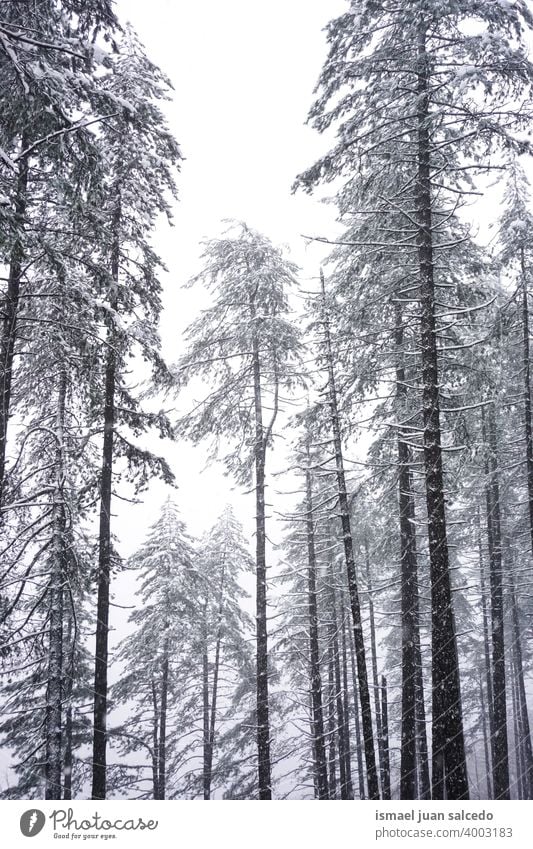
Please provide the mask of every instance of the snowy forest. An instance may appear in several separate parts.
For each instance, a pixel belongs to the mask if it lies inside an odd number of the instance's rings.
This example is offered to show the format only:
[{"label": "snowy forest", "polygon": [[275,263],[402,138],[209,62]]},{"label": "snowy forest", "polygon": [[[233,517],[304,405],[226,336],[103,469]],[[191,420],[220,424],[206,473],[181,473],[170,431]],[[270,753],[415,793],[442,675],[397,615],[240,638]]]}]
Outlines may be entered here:
[{"label": "snowy forest", "polygon": [[[533,799],[533,431],[532,392],[533,200],[528,179],[533,163],[533,3],[526,0],[348,0],[327,26],[307,122],[323,148],[315,163],[303,159],[286,193],[309,196],[332,209],[335,229],[300,233],[318,263],[304,272],[290,250],[245,220],[226,220],[205,236],[195,272],[175,297],[192,319],[171,348],[161,342],[165,282],[178,277],[180,234],[172,266],[157,248],[157,233],[172,224],[189,155],[168,125],[167,109],[174,92],[195,80],[168,78],[111,0],[3,0],[0,4],[0,250],[1,254],[0,471],[0,799],[296,799]],[[166,446],[175,443],[207,452],[241,499],[205,513],[203,535],[192,535],[183,518],[191,472],[170,461]],[[149,502],[154,481],[166,490],[156,515],[133,554],[117,511]]]}]

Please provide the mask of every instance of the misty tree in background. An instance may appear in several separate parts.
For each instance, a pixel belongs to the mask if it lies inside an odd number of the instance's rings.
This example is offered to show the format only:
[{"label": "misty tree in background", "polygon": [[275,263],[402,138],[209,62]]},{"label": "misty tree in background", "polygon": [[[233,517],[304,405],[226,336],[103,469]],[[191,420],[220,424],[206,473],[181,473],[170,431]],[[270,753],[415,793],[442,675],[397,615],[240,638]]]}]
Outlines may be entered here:
[{"label": "misty tree in background", "polygon": [[241,527],[229,505],[213,527],[200,542],[196,564],[198,587],[196,601],[199,606],[198,619],[201,624],[200,641],[202,664],[202,703],[203,763],[202,778],[204,799],[211,799],[213,779],[217,775],[215,757],[221,720],[227,713],[228,699],[248,662],[250,653],[246,636],[253,633],[252,623],[242,609],[245,594],[238,582],[244,573],[253,570],[253,562],[244,539]]},{"label": "misty tree in background", "polygon": [[153,799],[167,799],[168,746],[175,747],[174,735],[170,738],[167,730],[169,715],[174,713],[182,697],[179,687],[183,680],[178,671],[185,658],[190,662],[191,649],[198,625],[196,618],[199,611],[196,605],[196,553],[175,505],[169,498],[165,503],[144,544],[130,560],[130,568],[140,569],[140,593],[141,607],[131,615],[130,622],[135,629],[120,647],[118,658],[126,671],[114,689],[114,700],[135,709],[124,726],[112,729],[111,734],[119,740],[125,752],[145,750],[150,754],[149,769],[151,773],[147,778],[141,775],[138,783],[151,782]]},{"label": "misty tree in background", "polygon": [[234,232],[208,243],[203,256],[204,268],[190,284],[204,283],[210,295],[211,304],[188,329],[189,349],[178,365],[178,377],[184,385],[197,377],[207,382],[212,389],[179,424],[179,431],[196,442],[208,438],[217,446],[225,439],[233,446],[225,458],[227,468],[242,484],[250,481],[253,471],[256,500],[256,552],[257,728],[259,799],[271,799],[271,775],[268,668],[265,476],[267,450],[271,445],[280,404],[280,393],[293,387],[299,378],[299,335],[290,313],[288,290],[293,285],[296,269],[266,237],[242,224],[234,226]]}]

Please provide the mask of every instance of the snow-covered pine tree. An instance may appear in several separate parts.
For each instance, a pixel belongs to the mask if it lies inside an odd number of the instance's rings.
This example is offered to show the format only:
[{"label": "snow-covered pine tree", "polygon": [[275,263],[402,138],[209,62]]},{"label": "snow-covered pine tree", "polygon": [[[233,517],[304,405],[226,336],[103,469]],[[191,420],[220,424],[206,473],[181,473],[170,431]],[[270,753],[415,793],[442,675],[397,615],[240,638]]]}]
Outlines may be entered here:
[{"label": "snow-covered pine tree", "polygon": [[[521,134],[530,118],[533,65],[528,59],[525,42],[533,20],[526,2],[478,4],[477,0],[443,0],[436,5],[423,0],[393,9],[385,3],[352,0],[347,12],[328,25],[330,51],[319,82],[319,94],[311,112],[312,122],[322,131],[336,124],[339,138],[335,147],[299,179],[306,186],[353,173],[355,161],[362,164],[363,175],[381,168],[393,173],[399,160],[411,163],[411,185],[415,186],[414,207],[403,206],[401,197],[387,195],[388,203],[399,206],[411,224],[411,245],[417,250],[420,317],[420,375],[423,400],[425,465],[433,608],[433,789],[434,798],[468,798],[468,793],[457,657],[452,606],[442,460],[435,266],[449,247],[435,237],[435,207],[445,196],[451,212],[470,190],[469,175],[490,168],[496,146],[528,147]],[[497,795],[505,797],[508,791],[502,786]]]},{"label": "snow-covered pine tree", "polygon": [[243,537],[242,528],[228,505],[210,531],[206,533],[199,545],[199,554],[196,562],[198,585],[196,600],[199,606],[199,619],[201,623],[200,642],[202,665],[202,731],[203,767],[202,771],[203,799],[211,799],[217,778],[216,753],[221,723],[226,716],[232,693],[240,680],[242,668],[247,666],[250,652],[248,641],[253,633],[252,621],[243,610],[245,593],[239,581],[246,572],[253,571],[253,562]]},{"label": "snow-covered pine tree", "polygon": [[167,789],[169,752],[179,751],[180,737],[194,723],[194,715],[182,718],[179,735],[169,736],[169,717],[178,715],[182,703],[184,678],[179,669],[195,665],[191,655],[200,626],[197,593],[201,582],[198,578],[197,555],[174,503],[168,498],[142,546],[130,560],[130,567],[140,570],[140,606],[129,618],[134,630],[122,643],[117,656],[125,671],[113,691],[114,701],[130,711],[128,721],[110,730],[111,737],[119,741],[123,752],[146,750],[151,757],[138,779],[142,797],[149,794],[142,787],[149,780],[153,799],[167,799]]},{"label": "snow-covered pine tree", "polygon": [[100,289],[97,301],[104,316],[106,328],[103,383],[104,404],[95,408],[103,423],[102,467],[101,472],[97,627],[96,638],[93,766],[93,798],[106,798],[106,735],[109,596],[111,565],[111,507],[116,458],[124,457],[133,476],[143,484],[150,475],[158,474],[168,481],[173,477],[166,462],[138,446],[126,433],[138,437],[151,426],[159,429],[161,436],[172,436],[168,420],[163,414],[149,414],[143,411],[128,384],[127,359],[135,351],[151,366],[151,386],[153,391],[169,384],[170,376],[161,357],[157,323],[161,309],[159,273],[163,265],[148,241],[159,215],[170,215],[169,198],[175,194],[174,174],[181,158],[179,148],[168,128],[159,103],[167,97],[169,83],[161,72],[148,58],[133,31],[128,28],[120,45],[119,54],[104,85],[106,92],[122,105],[120,118],[102,128],[100,143],[103,172],[91,198],[99,245],[95,247],[98,266],[96,282]]},{"label": "snow-covered pine tree", "polygon": [[228,470],[242,483],[250,481],[253,469],[256,500],[257,731],[259,799],[270,799],[272,795],[271,776],[268,669],[265,475],[267,450],[272,442],[282,391],[293,387],[300,377],[298,361],[300,349],[299,333],[289,313],[288,290],[294,283],[296,269],[266,237],[242,224],[232,233],[208,243],[204,255],[204,268],[192,282],[205,284],[211,296],[211,304],[188,329],[189,349],[178,365],[178,374],[184,384],[196,377],[209,381],[212,390],[179,425],[178,429],[196,442],[209,437],[217,447],[221,439],[227,439],[233,445],[225,458]]}]

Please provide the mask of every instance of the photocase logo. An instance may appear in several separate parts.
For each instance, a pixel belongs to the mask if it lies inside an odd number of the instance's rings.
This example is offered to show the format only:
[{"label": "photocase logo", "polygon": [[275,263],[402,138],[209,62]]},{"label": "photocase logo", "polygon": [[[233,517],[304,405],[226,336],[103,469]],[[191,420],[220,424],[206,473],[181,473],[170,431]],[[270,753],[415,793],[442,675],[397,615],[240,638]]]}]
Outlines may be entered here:
[{"label": "photocase logo", "polygon": [[39,834],[42,830],[45,824],[46,820],[45,814],[41,811],[37,809],[30,809],[22,814],[20,821],[20,829],[23,835],[27,837],[33,837]]}]

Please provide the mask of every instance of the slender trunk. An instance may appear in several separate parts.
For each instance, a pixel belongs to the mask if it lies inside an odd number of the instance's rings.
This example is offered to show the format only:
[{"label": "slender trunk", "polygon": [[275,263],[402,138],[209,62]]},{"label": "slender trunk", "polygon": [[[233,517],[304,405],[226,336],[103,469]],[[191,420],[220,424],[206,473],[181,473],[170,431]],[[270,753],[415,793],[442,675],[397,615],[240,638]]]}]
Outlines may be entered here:
[{"label": "slender trunk", "polygon": [[491,767],[490,744],[487,726],[486,711],[486,701],[484,695],[482,676],[481,670],[479,673],[479,687],[480,709],[481,714],[484,749],[485,772],[487,787],[487,799],[492,799],[491,772]]},{"label": "slender trunk", "polygon": [[379,787],[375,755],[372,720],[372,716],[360,604],[356,575],[348,498],[345,478],[341,431],[338,407],[329,319],[326,300],[324,277],[321,270],[323,313],[323,321],[328,371],[328,385],[331,427],[333,436],[340,515],[342,528],[344,551],[353,624],[354,641],[356,656],[361,708],[368,790],[370,799],[379,799]]},{"label": "slender trunk", "polygon": [[336,736],[335,732],[336,726],[335,708],[336,700],[335,693],[334,670],[333,647],[330,643],[328,654],[328,736],[329,740],[328,755],[328,783],[330,799],[337,799],[337,784],[336,765],[335,740]]},{"label": "slender trunk", "polygon": [[[415,711],[417,747],[418,781],[418,791],[420,799],[427,800],[431,798],[431,784],[429,770],[429,766],[427,732],[426,715],[424,695],[423,674],[420,638],[420,630],[418,626],[415,633]],[[417,603],[416,612],[416,619],[419,623],[419,607]],[[418,603],[418,586],[417,588],[417,601]]]},{"label": "slender trunk", "polygon": [[373,595],[373,589],[371,576],[369,550],[367,537],[365,533],[364,542],[365,556],[364,560],[365,566],[365,574],[367,586],[369,617],[371,644],[371,655],[372,677],[374,696],[374,706],[375,710],[381,785],[381,793],[384,800],[388,799],[385,789],[384,778],[383,743],[380,698],[380,689],[377,664],[377,651],[375,621]]},{"label": "slender trunk", "polygon": [[[111,323],[107,335],[105,374],[104,426],[100,492],[98,586],[94,683],[92,799],[106,799],[107,714],[108,678],[109,601],[111,562],[111,513],[114,447],[115,409],[115,395],[117,371],[116,335]],[[109,300],[113,309],[117,307],[117,288],[119,280],[121,207],[119,190],[117,187],[118,196],[113,219],[113,240],[111,262],[112,289]]]},{"label": "slender trunk", "polygon": [[515,760],[516,782],[510,782],[511,787],[516,786],[517,790],[517,798],[522,801],[525,797],[523,749],[521,742],[520,720],[519,715],[517,687],[514,659],[511,654],[508,666],[508,673],[510,685],[511,697],[512,719],[514,750]]},{"label": "slender trunk", "polygon": [[352,680],[352,686],[354,705],[356,740],[356,746],[358,770],[359,799],[365,800],[365,784],[364,780],[362,742],[361,738],[360,715],[358,689],[353,640],[353,633],[349,632],[349,641],[350,657]]},{"label": "slender trunk", "polygon": [[344,705],[342,689],[341,673],[338,638],[338,629],[339,629],[333,582],[335,578],[332,569],[331,576],[332,583],[330,597],[331,606],[330,641],[333,651],[333,656],[335,680],[335,699],[337,711],[337,733],[339,757],[340,796],[341,800],[350,799],[347,765],[348,756],[347,749],[347,743],[345,733],[346,728],[344,716]]},{"label": "slender trunk", "polygon": [[[7,436],[12,389],[13,371],[20,296],[20,289],[24,257],[24,250],[22,235],[28,202],[27,198],[29,167],[28,158],[24,157],[19,166],[15,196],[13,225],[17,233],[10,255],[7,288],[3,309],[1,350],[0,389],[1,398],[0,415],[0,506],[3,505],[5,493],[5,473]],[[23,136],[21,143],[22,150],[27,146],[27,137]]]},{"label": "slender trunk", "polygon": [[224,601],[225,569],[225,561],[223,560],[221,572],[220,588],[219,593],[218,617],[213,674],[213,681],[208,740],[205,775],[205,784],[204,789],[207,790],[208,795],[203,797],[210,799],[211,795],[212,770],[214,749],[217,709],[218,687],[220,668],[220,660],[222,637],[222,621]]},{"label": "slender trunk", "polygon": [[159,723],[159,741],[158,764],[158,789],[159,793],[158,798],[163,801],[166,797],[166,734],[169,672],[169,644],[167,638],[164,645],[162,667],[161,682],[160,716]]},{"label": "slender trunk", "polygon": [[69,654],[68,665],[65,666],[64,678],[65,678],[64,691],[65,721],[63,767],[63,800],[72,800],[73,739],[73,717],[72,700],[74,680],[74,660],[73,656],[75,647],[73,643],[73,637],[72,616],[69,614],[68,619],[66,639],[66,644],[69,648]]},{"label": "slender trunk", "polygon": [[487,416],[482,408],[484,434],[487,444],[486,468],[487,478],[487,519],[490,559],[491,618],[492,654],[493,720],[494,725],[492,743],[494,799],[509,799],[509,776],[507,724],[506,685],[503,592],[502,551],[499,481],[496,428],[494,408],[490,406]]},{"label": "slender trunk", "polygon": [[527,276],[524,250],[523,246],[520,251],[522,286],[522,324],[523,346],[524,394],[524,419],[527,480],[530,532],[532,557],[533,555],[533,437],[532,414],[531,372],[530,359],[529,312]]},{"label": "slender trunk", "polygon": [[[399,425],[397,434],[400,535],[402,649],[402,700],[400,774],[400,799],[417,799],[416,700],[416,634],[418,623],[415,618],[416,608],[417,575],[416,542],[412,517],[414,510],[411,503],[413,499],[412,488],[411,453],[408,441],[408,433]],[[406,401],[407,389],[403,356],[404,338],[401,306],[398,302],[395,307],[395,340],[397,351],[396,383],[397,417],[401,420],[406,414]]]},{"label": "slender trunk", "polygon": [[388,794],[386,798],[391,799],[390,780],[389,731],[388,726],[388,710],[387,687],[386,677],[382,675],[381,684],[382,724],[383,744],[384,770],[383,769],[384,778],[384,786],[385,790]]},{"label": "slender trunk", "polygon": [[417,125],[418,143],[417,156],[418,172],[415,203],[418,222],[418,251],[420,278],[421,336],[421,352],[423,396],[424,451],[431,587],[432,641],[433,763],[432,794],[434,799],[468,799],[469,795],[465,750],[457,647],[453,608],[446,524],[440,418],[439,380],[432,227],[430,112],[430,83],[428,55],[426,51],[426,23],[422,19],[419,24],[417,51]]},{"label": "slender trunk", "polygon": [[313,736],[313,748],[315,764],[314,770],[318,799],[323,800],[329,798],[323,710],[322,689],[318,627],[318,613],[316,579],[315,519],[314,518],[313,491],[310,464],[310,450],[308,441],[307,446],[306,490],[306,522],[308,557],[308,601],[310,676]]},{"label": "slender trunk", "polygon": [[349,800],[354,798],[351,762],[351,743],[350,734],[349,711],[348,673],[347,656],[346,631],[346,612],[342,590],[341,588],[340,600],[341,655],[342,669],[342,690],[344,722],[345,753],[346,761],[346,777],[347,793]]},{"label": "slender trunk", "polygon": [[256,310],[253,297],[250,297],[250,305],[252,329],[255,431],[254,459],[255,463],[256,517],[256,653],[257,675],[257,707],[258,791],[260,800],[268,800],[272,799],[271,779],[268,662],[266,556],[265,495],[265,471],[266,447],[263,419],[261,380],[261,370]]},{"label": "slender trunk", "polygon": [[63,597],[66,517],[64,499],[64,487],[65,479],[64,456],[66,391],[67,380],[66,372],[62,369],[59,376],[58,396],[56,409],[54,458],[55,462],[55,470],[53,516],[53,536],[49,593],[49,637],[48,678],[46,700],[46,736],[45,799],[62,799],[62,710],[63,688]]},{"label": "slender trunk", "polygon": [[509,569],[509,591],[511,607],[513,657],[515,672],[517,691],[518,725],[520,733],[520,745],[523,753],[524,769],[525,798],[533,799],[533,758],[530,726],[525,685],[522,643],[518,608],[512,571]]},{"label": "slender trunk", "polygon": [[210,800],[210,783],[208,775],[209,746],[210,738],[210,714],[209,691],[209,668],[208,649],[207,626],[207,617],[208,599],[206,598],[204,609],[204,624],[203,647],[202,659],[203,699],[203,796],[204,800]]},{"label": "slender trunk", "polygon": [[160,799],[159,790],[159,713],[157,693],[155,681],[152,677],[151,685],[153,714],[152,745],[152,767],[153,789],[153,799],[156,800]]},{"label": "slender trunk", "polygon": [[[478,532],[478,544],[480,575],[480,583],[482,607],[484,654],[486,687],[488,707],[488,723],[489,739],[488,746],[490,754],[490,774],[487,772],[487,782],[490,794],[489,798],[493,798],[492,755],[492,744],[494,737],[493,696],[491,663],[490,652],[489,621],[487,599],[487,592],[481,533],[481,528],[478,508],[477,518]],[[491,535],[488,528],[489,539],[491,539]]]}]

